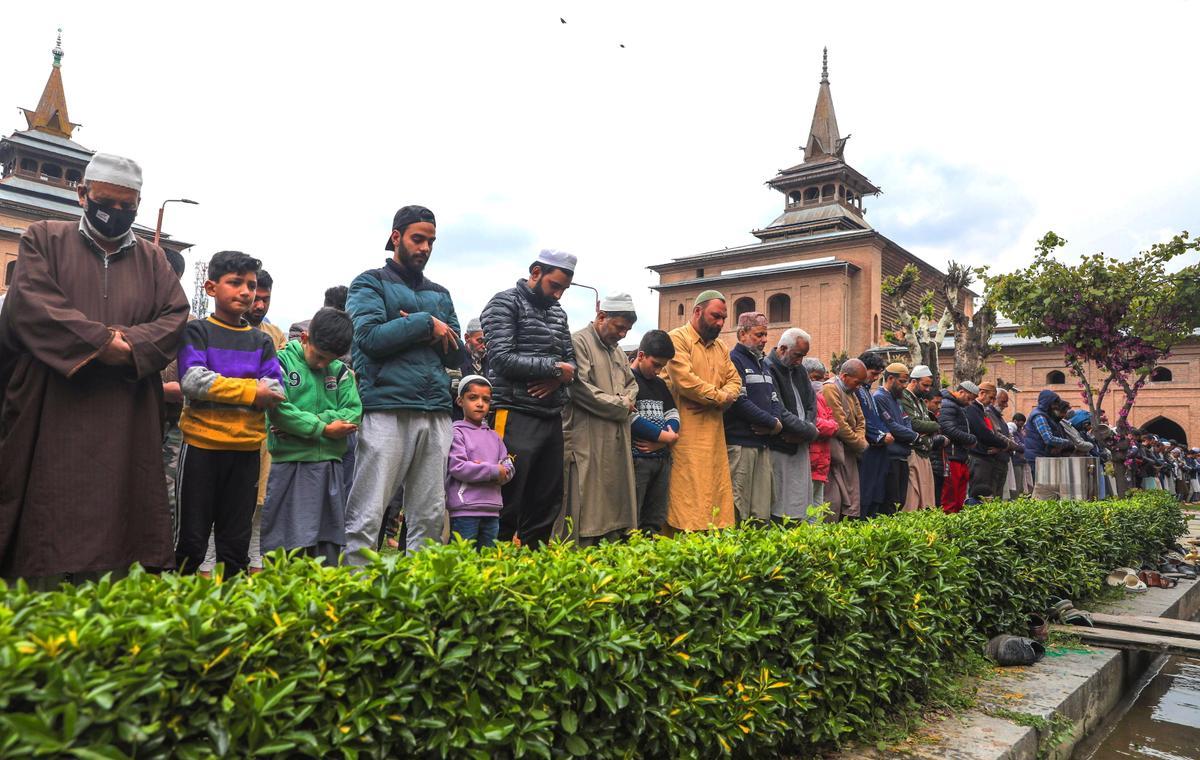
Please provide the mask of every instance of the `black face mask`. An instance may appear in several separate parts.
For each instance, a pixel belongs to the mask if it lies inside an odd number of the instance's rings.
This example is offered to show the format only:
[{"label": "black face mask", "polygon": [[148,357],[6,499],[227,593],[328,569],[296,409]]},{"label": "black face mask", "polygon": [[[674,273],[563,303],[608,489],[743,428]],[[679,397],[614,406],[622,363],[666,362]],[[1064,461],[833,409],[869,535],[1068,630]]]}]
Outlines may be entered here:
[{"label": "black face mask", "polygon": [[118,239],[127,233],[131,227],[137,213],[136,209],[127,210],[104,204],[88,198],[85,213],[88,220],[94,229],[102,236],[110,240]]}]

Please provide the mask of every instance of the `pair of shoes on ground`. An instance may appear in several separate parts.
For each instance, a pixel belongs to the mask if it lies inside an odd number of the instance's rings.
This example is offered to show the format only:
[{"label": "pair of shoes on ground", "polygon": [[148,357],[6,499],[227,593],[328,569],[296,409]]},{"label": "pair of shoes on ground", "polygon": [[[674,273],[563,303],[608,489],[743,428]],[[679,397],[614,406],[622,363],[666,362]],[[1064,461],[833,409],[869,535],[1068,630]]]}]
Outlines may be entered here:
[{"label": "pair of shoes on ground", "polygon": [[1133,593],[1145,593],[1148,589],[1147,584],[1139,578],[1137,571],[1131,568],[1125,567],[1118,567],[1109,573],[1105,579],[1106,584],[1111,587],[1122,587],[1127,591]]},{"label": "pair of shoes on ground", "polygon": [[986,646],[985,654],[1000,666],[1016,666],[1031,665],[1041,660],[1045,655],[1045,648],[1041,642],[1028,638],[1009,635],[1000,635],[991,639]]}]

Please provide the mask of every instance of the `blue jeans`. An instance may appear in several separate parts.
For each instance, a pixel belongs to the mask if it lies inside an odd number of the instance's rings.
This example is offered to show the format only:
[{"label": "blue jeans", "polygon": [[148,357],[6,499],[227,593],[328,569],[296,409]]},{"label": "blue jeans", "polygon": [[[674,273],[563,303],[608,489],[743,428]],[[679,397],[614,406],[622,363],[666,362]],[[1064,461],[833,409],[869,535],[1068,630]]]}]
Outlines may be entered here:
[{"label": "blue jeans", "polygon": [[499,517],[451,517],[451,533],[457,533],[465,540],[474,541],[477,549],[493,547],[497,539],[499,528]]}]

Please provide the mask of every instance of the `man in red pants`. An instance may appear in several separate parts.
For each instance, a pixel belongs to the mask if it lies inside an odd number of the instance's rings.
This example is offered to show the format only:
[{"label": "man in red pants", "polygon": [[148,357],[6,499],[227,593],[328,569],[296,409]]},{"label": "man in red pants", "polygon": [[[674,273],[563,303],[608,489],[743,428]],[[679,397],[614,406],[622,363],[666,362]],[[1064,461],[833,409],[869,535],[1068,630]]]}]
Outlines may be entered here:
[{"label": "man in red pants", "polygon": [[941,432],[951,441],[948,451],[949,473],[944,481],[941,501],[943,510],[948,514],[960,511],[966,498],[969,479],[968,456],[977,443],[977,439],[970,431],[966,410],[979,394],[979,388],[973,382],[965,381],[956,385],[953,390],[941,390],[942,399],[938,421]]}]

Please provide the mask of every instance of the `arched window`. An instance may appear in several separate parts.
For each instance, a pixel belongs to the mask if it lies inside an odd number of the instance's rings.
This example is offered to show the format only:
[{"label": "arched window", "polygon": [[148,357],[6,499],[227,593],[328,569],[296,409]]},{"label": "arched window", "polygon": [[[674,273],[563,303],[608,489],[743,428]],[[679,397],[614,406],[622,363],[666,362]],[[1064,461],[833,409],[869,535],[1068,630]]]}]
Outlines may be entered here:
[{"label": "arched window", "polygon": [[72,184],[78,184],[82,179],[82,173],[76,169],[69,169],[66,174],[67,181]]},{"label": "arched window", "polygon": [[788,194],[788,200],[789,204],[796,204],[802,202],[802,195],[800,191],[794,191]]},{"label": "arched window", "polygon": [[1046,376],[1046,384],[1053,385],[1064,384],[1066,381],[1065,374],[1061,371],[1056,370],[1049,372]]},{"label": "arched window", "polygon": [[41,172],[43,176],[56,179],[62,177],[62,169],[59,165],[51,163],[43,163],[41,167]]},{"label": "arched window", "polygon": [[811,187],[804,191],[804,202],[806,203],[819,201],[820,193],[819,188]]},{"label": "arched window", "polygon": [[840,198],[845,198],[846,196],[846,191],[844,186],[838,186],[838,194]]},{"label": "arched window", "polygon": [[11,261],[5,266],[4,283],[6,287],[10,286],[14,277],[16,260]]},{"label": "arched window", "polygon": [[1150,373],[1150,380],[1154,382],[1168,382],[1173,380],[1173,373],[1167,367],[1157,367]]},{"label": "arched window", "polygon": [[28,158],[22,158],[20,162],[20,167],[22,171],[24,171],[36,173],[38,169],[38,164],[36,160]]},{"label": "arched window", "polygon": [[677,308],[677,316],[681,318],[684,317],[685,311],[683,304],[679,304]]},{"label": "arched window", "polygon": [[744,297],[736,300],[734,307],[734,312],[735,319],[744,313],[752,312],[756,311],[756,304],[753,298],[748,297]]},{"label": "arched window", "polygon": [[834,184],[825,184],[821,190],[821,194],[823,199],[829,199],[834,197]]},{"label": "arched window", "polygon": [[768,317],[770,322],[775,323],[790,322],[790,296],[780,293],[771,296],[768,300]]}]

